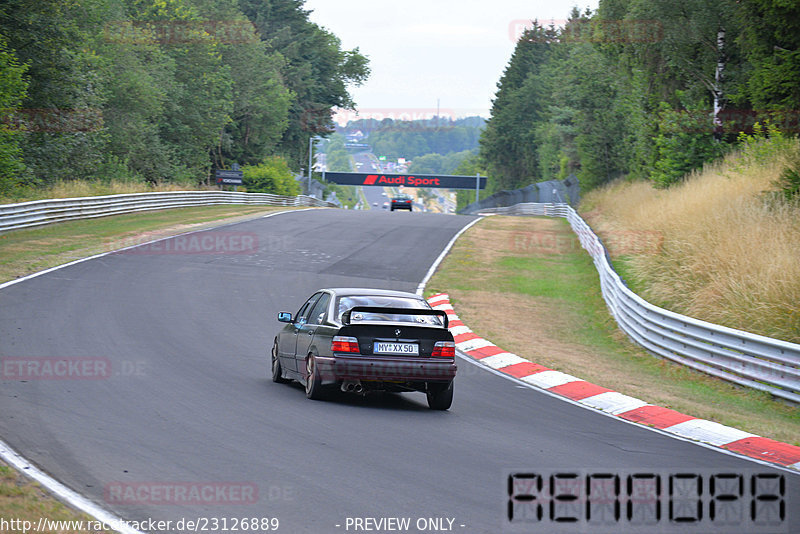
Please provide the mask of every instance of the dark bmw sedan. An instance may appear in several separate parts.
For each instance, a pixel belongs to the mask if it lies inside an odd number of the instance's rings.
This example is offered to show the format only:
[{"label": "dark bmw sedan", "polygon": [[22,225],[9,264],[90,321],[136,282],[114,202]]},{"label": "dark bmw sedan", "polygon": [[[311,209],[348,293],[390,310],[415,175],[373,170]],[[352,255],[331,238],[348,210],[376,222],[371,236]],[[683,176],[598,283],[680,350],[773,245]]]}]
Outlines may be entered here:
[{"label": "dark bmw sedan", "polygon": [[401,209],[406,209],[413,212],[413,200],[411,196],[406,194],[401,194],[396,196],[391,199],[390,211]]},{"label": "dark bmw sedan", "polygon": [[357,394],[365,394],[371,391],[407,392],[417,391],[426,393],[430,409],[449,410],[453,396],[453,381],[456,371],[454,338],[448,329],[448,319],[445,312],[432,309],[422,297],[411,293],[370,289],[334,288],[318,290],[304,303],[296,314],[281,311],[277,320],[288,324],[275,337],[271,360],[271,375],[274,382],[298,381],[305,386],[306,396],[311,399],[320,399],[327,390],[336,388]]}]

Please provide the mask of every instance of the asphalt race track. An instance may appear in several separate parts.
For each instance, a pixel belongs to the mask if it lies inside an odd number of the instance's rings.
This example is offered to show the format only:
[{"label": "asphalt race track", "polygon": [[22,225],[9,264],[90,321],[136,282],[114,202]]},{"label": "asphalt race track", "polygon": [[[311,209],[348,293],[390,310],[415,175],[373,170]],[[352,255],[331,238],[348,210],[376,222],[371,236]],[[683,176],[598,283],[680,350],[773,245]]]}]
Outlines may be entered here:
[{"label": "asphalt race track", "polygon": [[[501,532],[505,527],[508,470],[560,469],[566,472],[589,469],[697,473],[706,479],[716,473],[765,472],[785,475],[789,519],[769,532],[800,532],[800,477],[619,421],[522,386],[461,360],[453,408],[447,412],[431,411],[422,393],[360,397],[336,395],[328,402],[307,401],[300,386],[273,384],[268,377],[268,352],[280,325],[275,318],[278,311],[296,312],[303,299],[322,286],[362,286],[413,291],[446,244],[472,218],[419,213],[392,214],[385,211],[311,210],[252,220],[208,232],[224,238],[210,249],[174,252],[179,243],[164,242],[155,249],[113,254],[36,277],[0,291],[0,356],[4,359],[81,358],[110,367],[110,375],[53,380],[0,378],[0,438],[54,477],[126,519],[279,518],[279,532],[353,532],[346,519],[408,517],[415,533],[418,518],[449,518],[456,533]],[[219,491],[199,504],[178,503],[154,494],[155,487],[188,488],[206,484]],[[230,253],[238,237],[258,244],[244,253]],[[127,502],[115,492],[120,488],[138,488],[137,498]],[[255,503],[235,502],[241,489],[255,492]],[[668,517],[665,510],[660,524],[646,530],[658,533]],[[687,525],[666,532],[696,532]],[[509,311],[510,321],[525,321]],[[554,531],[547,525],[531,532]],[[719,532],[739,532],[730,526]]]}]

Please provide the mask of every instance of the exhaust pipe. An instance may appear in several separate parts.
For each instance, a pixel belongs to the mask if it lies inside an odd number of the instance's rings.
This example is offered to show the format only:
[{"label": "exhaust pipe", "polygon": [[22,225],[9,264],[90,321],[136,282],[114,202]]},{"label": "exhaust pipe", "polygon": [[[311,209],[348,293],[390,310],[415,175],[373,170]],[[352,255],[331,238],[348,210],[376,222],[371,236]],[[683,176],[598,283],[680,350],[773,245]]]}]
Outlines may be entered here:
[{"label": "exhaust pipe", "polygon": [[363,387],[360,382],[361,381],[355,380],[344,380],[341,386],[341,390],[344,392],[349,392],[359,394],[363,393]]}]

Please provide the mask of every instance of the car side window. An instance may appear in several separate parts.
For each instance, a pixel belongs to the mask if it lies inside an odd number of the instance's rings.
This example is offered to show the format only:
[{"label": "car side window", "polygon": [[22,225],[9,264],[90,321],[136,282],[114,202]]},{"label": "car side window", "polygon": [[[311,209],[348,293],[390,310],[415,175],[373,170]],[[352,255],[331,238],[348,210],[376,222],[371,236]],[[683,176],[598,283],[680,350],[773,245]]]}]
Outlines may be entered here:
[{"label": "car side window", "polygon": [[320,324],[324,318],[324,316],[327,311],[330,300],[330,295],[327,293],[323,293],[315,305],[308,317],[308,324]]},{"label": "car side window", "polygon": [[312,309],[314,305],[323,293],[316,293],[310,298],[304,304],[298,312],[296,316],[295,323],[304,324],[308,322],[308,314]]}]

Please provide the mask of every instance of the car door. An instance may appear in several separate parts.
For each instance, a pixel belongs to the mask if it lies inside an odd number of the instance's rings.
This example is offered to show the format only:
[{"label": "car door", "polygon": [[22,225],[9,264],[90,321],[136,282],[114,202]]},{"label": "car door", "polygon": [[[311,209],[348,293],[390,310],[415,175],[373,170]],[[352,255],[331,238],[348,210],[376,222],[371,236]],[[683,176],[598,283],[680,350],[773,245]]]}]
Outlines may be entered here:
[{"label": "car door", "polygon": [[305,369],[305,359],[309,352],[309,348],[311,344],[318,327],[324,321],[330,300],[330,293],[322,293],[316,302],[312,310],[308,314],[307,321],[298,330],[295,353],[296,357],[296,364],[298,371],[302,374]]},{"label": "car door", "polygon": [[298,369],[297,364],[296,351],[298,336],[308,319],[308,315],[313,308],[322,293],[318,292],[313,295],[306,301],[297,313],[292,323],[285,327],[279,338],[279,351],[281,359],[281,365],[288,371],[295,373],[303,371],[304,369]]}]

